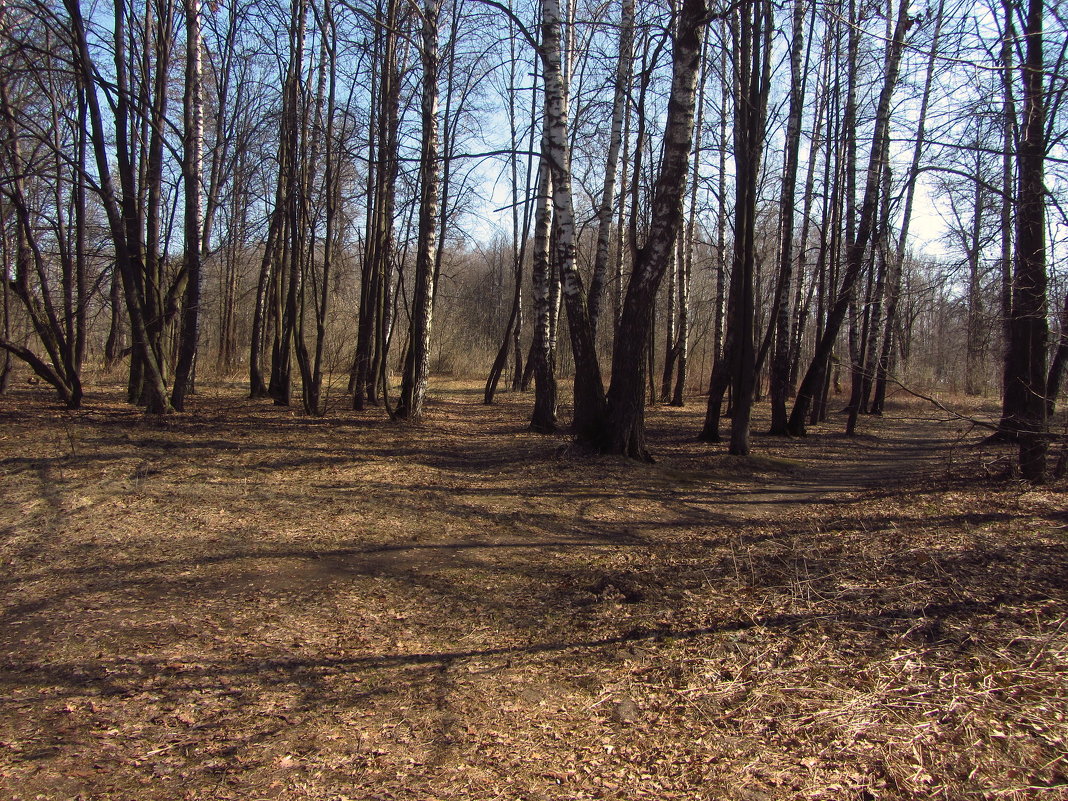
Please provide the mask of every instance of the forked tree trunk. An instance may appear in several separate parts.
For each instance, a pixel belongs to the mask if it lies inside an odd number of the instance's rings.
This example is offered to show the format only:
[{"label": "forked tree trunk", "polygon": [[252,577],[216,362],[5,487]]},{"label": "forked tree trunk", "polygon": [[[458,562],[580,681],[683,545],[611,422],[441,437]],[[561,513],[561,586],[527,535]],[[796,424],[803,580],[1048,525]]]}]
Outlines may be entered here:
[{"label": "forked tree trunk", "polygon": [[606,451],[645,460],[650,458],[646,442],[644,420],[643,353],[650,333],[656,293],[671,255],[671,248],[681,226],[683,199],[693,134],[697,76],[699,72],[703,32],[709,21],[709,14],[704,0],[683,0],[674,40],[672,82],[666,117],[662,163],[653,191],[649,232],[645,244],[636,254],[615,341],[611,386],[607,394],[608,409],[607,432],[601,444]]},{"label": "forked tree trunk", "polygon": [[[23,157],[5,76],[0,75],[0,158],[7,184],[4,193],[10,204],[15,230],[15,243],[9,250],[7,231],[0,229],[5,245],[4,276],[5,330],[0,342],[5,357],[13,355],[25,362],[40,377],[55,389],[60,400],[70,409],[80,406],[82,394],[80,374],[74,355],[74,334],[71,315],[73,299],[72,268],[69,260],[65,259],[64,295],[68,295],[61,314],[53,302],[48,270],[47,244],[41,241],[25,186],[25,178],[33,163]],[[9,291],[18,298],[47,357],[47,361],[23,345],[10,341]],[[7,21],[5,9],[0,8],[0,33],[4,33]],[[58,238],[61,251],[66,251],[64,229],[60,227]],[[13,265],[7,265],[7,255],[13,255]],[[37,281],[30,281],[31,266]],[[57,197],[57,209],[62,201]]]},{"label": "forked tree trunk", "polygon": [[[136,351],[144,372],[146,412],[160,414],[173,411],[157,356],[149,339],[145,317],[145,300],[139,284],[140,253],[131,250],[125,215],[114,186],[109,155],[110,138],[106,131],[95,86],[99,75],[91,56],[79,0],[63,0],[70,17],[75,49],[74,61],[80,80],[89,88],[86,93],[92,142],[97,171],[97,189],[107,217],[109,230],[115,249],[115,262],[121,276]],[[116,42],[124,37],[123,15],[118,11],[115,16]],[[115,130],[124,129],[127,121],[118,112]],[[125,110],[129,99],[121,96],[116,109]],[[130,164],[123,163],[119,173],[130,169]],[[132,176],[127,175],[128,183],[133,186]],[[123,57],[118,53],[117,62]]]}]

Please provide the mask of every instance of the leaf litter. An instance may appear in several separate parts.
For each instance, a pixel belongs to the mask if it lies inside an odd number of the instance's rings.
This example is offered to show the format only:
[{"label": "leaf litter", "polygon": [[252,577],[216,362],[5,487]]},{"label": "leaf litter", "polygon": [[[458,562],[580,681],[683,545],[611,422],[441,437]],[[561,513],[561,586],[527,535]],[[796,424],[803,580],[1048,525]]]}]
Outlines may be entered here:
[{"label": "leaf litter", "polygon": [[0,796],[12,799],[751,799],[1068,798],[1068,510],[1063,483],[1032,489],[991,468],[1009,456],[902,400],[852,440],[834,419],[801,442],[756,437],[754,458],[740,459],[694,441],[702,406],[650,410],[653,466],[583,452],[567,439],[526,433],[529,398],[507,394],[496,407],[481,406],[474,384],[442,385],[422,426],[398,426],[369,413],[334,411],[320,421],[242,397],[239,387],[207,385],[185,415],[151,421],[119,402],[119,392],[98,387],[82,412],[60,412],[29,392],[1,398],[0,474],[3,482],[0,656]]}]

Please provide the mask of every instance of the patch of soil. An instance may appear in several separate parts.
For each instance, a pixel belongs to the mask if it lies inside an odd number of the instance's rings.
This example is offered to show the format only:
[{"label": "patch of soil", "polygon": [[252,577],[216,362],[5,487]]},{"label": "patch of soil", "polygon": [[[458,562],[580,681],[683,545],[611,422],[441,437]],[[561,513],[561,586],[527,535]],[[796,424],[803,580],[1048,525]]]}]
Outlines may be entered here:
[{"label": "patch of soil", "polygon": [[80,412],[62,412],[32,393],[0,397],[0,562],[0,797],[11,799],[753,799],[1068,798],[1068,505],[1062,484],[1032,489],[1001,474],[1009,453],[905,401],[849,439],[836,418],[801,441],[755,437],[754,456],[740,459],[695,441],[703,404],[650,410],[651,465],[579,452],[566,438],[527,433],[530,397],[513,394],[486,408],[472,384],[439,387],[423,425],[391,425],[374,412],[335,411],[322,420],[243,398],[239,387],[208,385],[183,415],[153,421],[120,403],[120,394],[98,387]]}]

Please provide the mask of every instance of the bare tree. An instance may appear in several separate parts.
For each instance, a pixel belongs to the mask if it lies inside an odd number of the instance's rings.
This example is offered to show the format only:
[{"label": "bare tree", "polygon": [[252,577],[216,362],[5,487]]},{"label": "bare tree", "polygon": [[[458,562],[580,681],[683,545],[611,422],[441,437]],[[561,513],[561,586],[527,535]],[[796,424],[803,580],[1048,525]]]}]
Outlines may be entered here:
[{"label": "bare tree", "polygon": [[871,237],[881,184],[881,174],[885,158],[886,131],[889,121],[891,99],[896,86],[905,36],[912,22],[908,14],[908,0],[901,0],[897,13],[897,19],[890,44],[883,85],[875,117],[875,126],[868,165],[865,192],[855,239],[847,249],[845,269],[834,305],[829,312],[826,324],[809,367],[799,389],[789,421],[789,432],[796,436],[805,434],[805,421],[814,399],[826,380],[830,356],[850,303],[855,284],[863,266],[865,253]]},{"label": "bare tree", "polygon": [[186,396],[193,388],[193,370],[197,353],[200,324],[201,274],[203,222],[201,200],[203,134],[203,108],[202,93],[200,0],[184,0],[184,14],[186,30],[186,62],[183,113],[184,130],[182,167],[185,197],[184,225],[185,241],[185,289],[182,321],[171,402],[176,410],[183,411]]},{"label": "bare tree", "polygon": [[[1009,345],[1010,359],[1019,369],[1005,390],[1018,392],[1021,400],[1017,413],[1020,470],[1024,477],[1035,482],[1045,481],[1048,445],[1045,390],[1047,375],[1047,344],[1048,340],[1044,165],[1046,149],[1046,126],[1045,69],[1043,54],[1043,26],[1045,11],[1042,0],[1030,0],[1024,13],[1023,33],[1026,44],[1022,68],[1023,100],[1021,133],[1016,156],[1017,168],[1016,254],[1013,277],[1012,312]],[[1017,12],[1015,5],[1007,4],[1006,11]]]},{"label": "bare tree", "polygon": [[607,394],[607,429],[601,444],[607,451],[645,460],[650,458],[645,438],[643,353],[652,327],[653,304],[681,226],[683,201],[694,125],[697,79],[700,69],[701,43],[711,15],[704,0],[685,0],[679,10],[672,41],[672,82],[665,124],[663,155],[653,191],[649,231],[644,245],[637,251],[617,330],[613,355],[611,384]]},{"label": "bare tree", "polygon": [[[91,52],[79,0],[65,0],[72,37],[75,72],[86,87],[87,109],[96,168],[96,188],[107,217],[114,250],[115,263],[121,277],[133,336],[135,361],[132,365],[131,400],[143,399],[148,413],[166,413],[172,411],[161,366],[162,297],[158,271],[159,261],[151,235],[155,229],[156,201],[150,197],[146,243],[142,241],[140,221],[145,218],[139,205],[138,174],[128,138],[132,98],[127,79],[126,48],[126,10],[123,3],[117,3],[114,16],[114,58],[118,77],[114,93],[102,79]],[[116,167],[122,194],[117,193],[113,181],[108,137],[97,91],[107,94],[114,113]],[[161,99],[152,102],[152,151],[162,147],[157,132],[162,130]],[[158,190],[158,153],[150,154],[147,170],[150,177],[148,193],[153,196]],[[157,77],[165,72],[160,66]]]},{"label": "bare tree", "polygon": [[424,0],[422,11],[422,34],[420,50],[423,70],[422,83],[422,146],[419,169],[420,187],[418,247],[408,351],[406,356],[402,388],[397,410],[398,416],[416,420],[422,416],[429,372],[430,346],[433,307],[435,250],[437,243],[439,166],[438,157],[437,83],[438,63],[438,21],[441,0]]},{"label": "bare tree", "polygon": [[771,434],[782,435],[787,433],[786,402],[790,387],[790,332],[791,308],[786,299],[790,296],[794,256],[793,250],[794,230],[795,192],[799,158],[803,104],[802,54],[804,49],[804,26],[805,4],[802,0],[794,0],[791,32],[789,109],[786,132],[784,170],[780,204],[779,230],[780,234],[778,291],[775,305],[777,309],[775,349],[771,364],[770,387],[771,416]]}]

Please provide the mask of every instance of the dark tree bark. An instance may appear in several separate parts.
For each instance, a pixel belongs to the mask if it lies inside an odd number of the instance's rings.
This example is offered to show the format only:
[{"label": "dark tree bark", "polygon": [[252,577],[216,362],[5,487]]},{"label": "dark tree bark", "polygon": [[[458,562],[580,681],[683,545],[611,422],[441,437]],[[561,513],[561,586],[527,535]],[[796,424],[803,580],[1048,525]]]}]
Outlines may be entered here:
[{"label": "dark tree bark", "polygon": [[1019,461],[1021,473],[1027,480],[1037,483],[1045,481],[1048,446],[1045,390],[1048,329],[1046,292],[1047,286],[1046,262],[1044,163],[1046,144],[1043,47],[1043,25],[1044,5],[1042,0],[1029,0],[1024,31],[1026,46],[1022,68],[1023,90],[1023,116],[1017,154],[1018,189],[1017,198],[1016,254],[1013,285],[1013,302],[1009,348],[1011,360],[1018,366],[1019,372],[1014,381],[1022,398],[1016,417],[1019,431]]},{"label": "dark tree bark", "polygon": [[1061,388],[1065,371],[1068,364],[1068,293],[1066,293],[1059,321],[1059,333],[1057,341],[1057,345],[1047,378],[1045,391],[1046,401],[1046,413],[1047,419],[1052,418]]},{"label": "dark tree bark", "polygon": [[[69,408],[78,408],[82,399],[82,386],[74,320],[74,260],[70,253],[67,229],[61,224],[57,226],[57,247],[62,265],[61,306],[53,300],[54,287],[50,278],[47,252],[48,243],[43,241],[35,224],[31,198],[32,190],[27,184],[32,175],[31,163],[23,155],[6,77],[0,72],[0,176],[0,192],[8,202],[15,234],[13,247],[9,247],[5,215],[1,219],[0,235],[4,236],[4,331],[0,339],[0,347],[5,357],[12,355],[27,363],[36,374],[54,388],[60,401]],[[47,361],[25,346],[10,340],[10,294],[16,297],[47,357]],[[58,168],[54,177],[57,195],[66,184]],[[6,33],[7,17],[5,9],[0,9],[0,33]],[[62,217],[65,200],[56,197],[57,216]],[[7,264],[9,256],[13,256],[13,265]]]},{"label": "dark tree bark", "polygon": [[803,106],[801,59],[804,46],[804,17],[805,9],[803,0],[794,0],[790,57],[791,75],[789,110],[787,121],[783,183],[780,202],[779,292],[775,302],[777,310],[775,348],[771,364],[770,375],[771,435],[783,435],[787,433],[786,401],[789,394],[790,336],[791,307],[785,300],[790,296],[793,266],[794,201],[798,168]]},{"label": "dark tree bark", "polygon": [[[134,351],[143,370],[146,412],[160,414],[173,411],[167,392],[157,353],[152,346],[145,317],[146,307],[145,295],[139,279],[143,275],[141,253],[137,241],[129,239],[130,206],[136,198],[126,198],[127,191],[133,191],[134,177],[124,134],[116,145],[119,177],[124,189],[122,198],[115,192],[109,155],[109,138],[107,134],[97,92],[91,89],[86,92],[92,143],[97,172],[97,190],[105,211],[114,248],[115,262],[121,276],[134,343]],[[89,49],[79,0],[63,0],[70,18],[75,54],[75,69],[84,86],[93,87],[97,86],[99,75]],[[129,97],[120,90],[115,102],[116,113],[115,132],[126,132]],[[125,23],[120,3],[115,14],[115,43],[123,42]],[[122,64],[124,57],[121,47],[116,51],[116,64]]]},{"label": "dark tree bark", "polygon": [[608,409],[607,430],[601,445],[606,451],[645,460],[650,458],[645,438],[642,357],[651,328],[654,301],[681,224],[683,199],[693,134],[697,79],[704,30],[709,21],[709,13],[704,0],[684,0],[674,37],[672,87],[667,110],[663,156],[653,193],[649,234],[643,247],[637,251],[615,341],[611,385],[607,395]]},{"label": "dark tree bark", "polygon": [[374,131],[376,155],[373,171],[374,182],[369,199],[370,206],[361,281],[361,293],[356,352],[352,374],[353,408],[362,411],[367,403],[378,404],[378,386],[385,366],[384,349],[388,328],[388,302],[394,250],[393,223],[399,162],[397,150],[401,84],[397,55],[398,41],[399,0],[386,0],[386,22],[379,34],[382,38],[382,53],[379,69],[379,81]]},{"label": "dark tree bark", "polygon": [[765,119],[770,80],[770,37],[773,23],[771,5],[761,0],[752,0],[742,7],[736,75],[737,97],[735,103],[735,229],[730,303],[733,312],[728,321],[736,326],[730,364],[732,403],[731,437],[728,450],[734,455],[749,455],[750,421],[757,370],[755,346],[756,302],[754,290],[756,251],[756,203],[765,133]]},{"label": "dark tree bark", "polygon": [[[320,82],[326,81],[325,122],[320,98],[316,122],[320,130],[325,151],[322,198],[325,220],[323,236],[321,272],[318,285],[311,288],[315,319],[314,351],[309,371],[306,367],[303,391],[304,409],[310,415],[321,416],[326,412],[323,391],[324,372],[323,364],[326,341],[326,326],[331,296],[331,281],[334,274],[338,235],[337,224],[341,202],[337,161],[340,148],[335,139],[337,64],[337,29],[332,0],[324,0],[320,27],[321,47]],[[313,262],[315,254],[314,235],[307,256]],[[314,171],[318,152],[313,152],[309,169]]]},{"label": "dark tree bark", "polygon": [[202,173],[203,118],[201,79],[201,36],[199,0],[184,0],[184,12],[186,29],[186,59],[185,92],[183,102],[183,178],[185,197],[184,219],[186,284],[177,360],[170,402],[178,412],[183,410],[186,396],[193,388],[193,368],[197,353],[200,323],[202,237],[201,185]]},{"label": "dark tree bark", "polygon": [[531,430],[541,433],[553,433],[557,426],[557,389],[554,358],[550,340],[550,305],[551,261],[549,251],[551,211],[548,199],[551,177],[547,159],[543,156],[539,171],[533,247],[532,296],[534,320],[533,338],[528,362],[535,384],[535,399],[530,425]]}]

